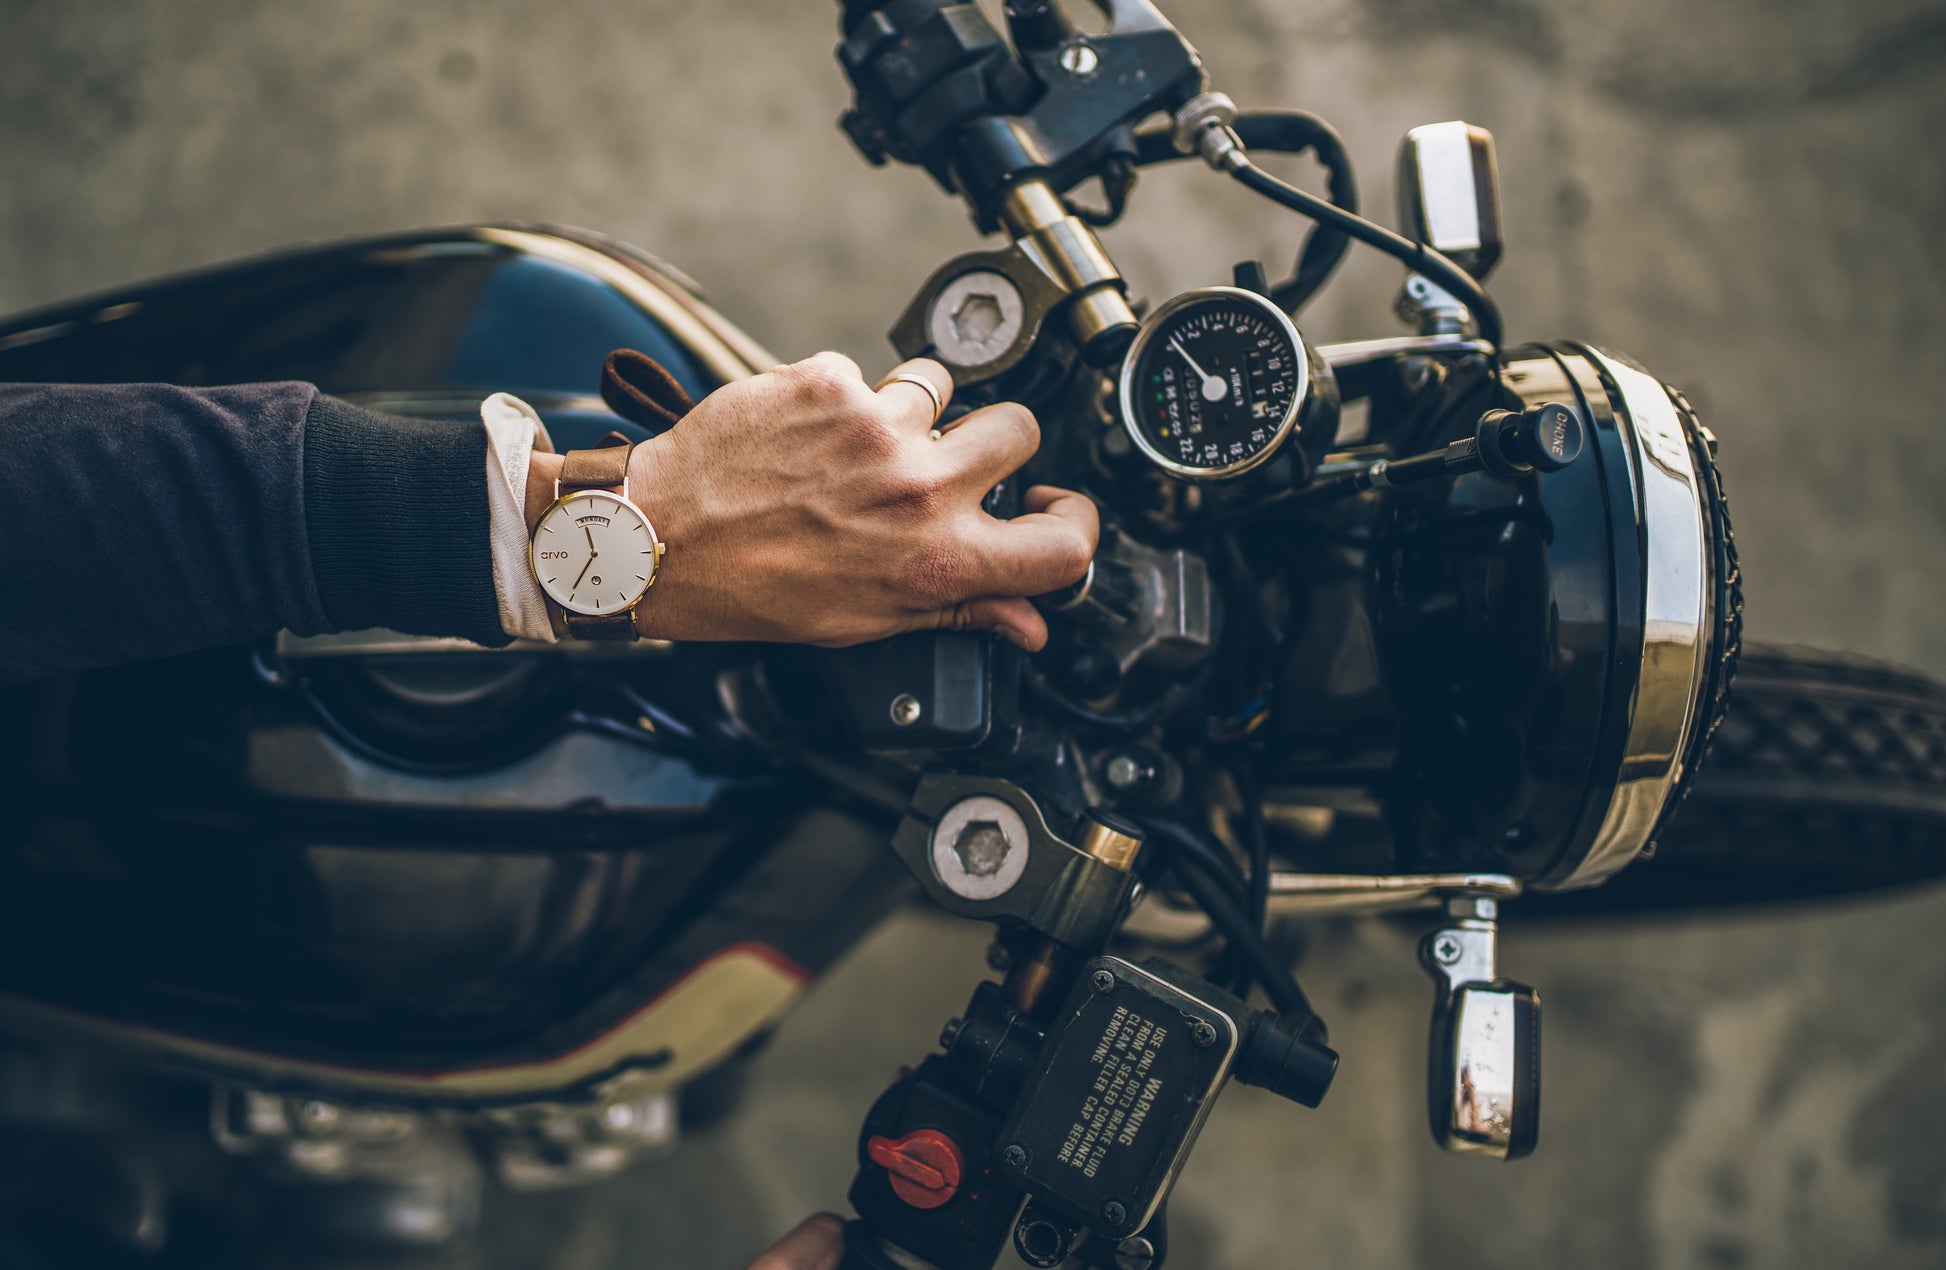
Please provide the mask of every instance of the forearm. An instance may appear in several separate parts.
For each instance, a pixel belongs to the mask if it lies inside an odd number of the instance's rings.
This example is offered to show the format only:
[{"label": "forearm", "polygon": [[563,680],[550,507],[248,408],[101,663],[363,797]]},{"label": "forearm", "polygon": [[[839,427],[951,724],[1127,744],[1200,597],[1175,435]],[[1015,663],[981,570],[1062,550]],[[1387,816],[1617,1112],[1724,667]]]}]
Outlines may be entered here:
[{"label": "forearm", "polygon": [[377,625],[500,642],[499,627],[484,534],[483,446],[478,426],[395,420],[320,397],[309,384],[283,383],[196,390],[153,385],[0,385],[0,682],[247,641],[285,627],[303,633]]}]

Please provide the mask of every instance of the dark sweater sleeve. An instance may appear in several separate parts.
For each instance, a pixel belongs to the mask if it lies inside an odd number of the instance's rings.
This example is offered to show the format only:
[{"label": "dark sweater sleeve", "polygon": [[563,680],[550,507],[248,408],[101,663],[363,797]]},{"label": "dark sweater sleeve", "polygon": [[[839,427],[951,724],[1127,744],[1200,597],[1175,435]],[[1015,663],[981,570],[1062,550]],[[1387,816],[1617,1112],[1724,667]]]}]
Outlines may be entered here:
[{"label": "dark sweater sleeve", "polygon": [[485,480],[485,437],[479,423],[409,420],[368,412],[295,382],[201,389],[151,385],[0,385],[0,683],[245,641],[286,628],[301,634],[375,626],[504,645],[492,579]]}]

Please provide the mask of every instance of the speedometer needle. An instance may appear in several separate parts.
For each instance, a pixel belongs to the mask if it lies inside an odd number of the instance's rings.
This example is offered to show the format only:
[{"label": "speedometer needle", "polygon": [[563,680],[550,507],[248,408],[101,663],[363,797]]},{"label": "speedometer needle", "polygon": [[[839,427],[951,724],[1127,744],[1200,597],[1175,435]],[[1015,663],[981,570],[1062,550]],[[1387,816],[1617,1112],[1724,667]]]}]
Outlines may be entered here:
[{"label": "speedometer needle", "polygon": [[1211,375],[1201,367],[1187,351],[1177,337],[1171,336],[1169,344],[1201,379],[1201,393],[1205,400],[1213,403],[1222,400],[1227,392],[1227,383],[1223,378]]}]

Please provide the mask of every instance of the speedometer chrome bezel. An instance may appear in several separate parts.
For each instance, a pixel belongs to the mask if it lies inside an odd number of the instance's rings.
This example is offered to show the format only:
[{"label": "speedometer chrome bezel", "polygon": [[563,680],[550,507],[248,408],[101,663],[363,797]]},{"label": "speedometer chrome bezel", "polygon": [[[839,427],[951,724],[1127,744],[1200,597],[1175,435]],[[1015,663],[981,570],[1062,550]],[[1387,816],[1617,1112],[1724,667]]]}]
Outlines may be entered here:
[{"label": "speedometer chrome bezel", "polygon": [[[1154,464],[1171,475],[1187,481],[1202,482],[1229,479],[1252,471],[1274,457],[1294,432],[1312,386],[1308,348],[1291,318],[1271,299],[1252,291],[1230,286],[1208,286],[1181,293],[1160,306],[1145,319],[1125,357],[1118,380],[1119,408],[1123,428],[1137,448]],[[1136,370],[1156,336],[1176,314],[1199,303],[1216,299],[1240,301],[1256,307],[1283,333],[1293,348],[1296,382],[1289,408],[1265,443],[1254,454],[1220,467],[1196,467],[1164,455],[1148,441],[1133,414]]]}]

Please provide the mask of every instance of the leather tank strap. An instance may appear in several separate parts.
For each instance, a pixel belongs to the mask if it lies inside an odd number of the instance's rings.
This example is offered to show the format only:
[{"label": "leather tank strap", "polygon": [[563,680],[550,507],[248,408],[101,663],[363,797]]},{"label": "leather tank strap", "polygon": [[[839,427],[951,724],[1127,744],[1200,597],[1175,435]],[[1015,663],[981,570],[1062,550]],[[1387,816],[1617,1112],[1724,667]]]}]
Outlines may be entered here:
[{"label": "leather tank strap", "polygon": [[612,352],[604,362],[600,391],[604,401],[618,416],[659,433],[672,426],[694,407],[694,403],[670,371],[652,358],[636,350],[623,349]]}]

